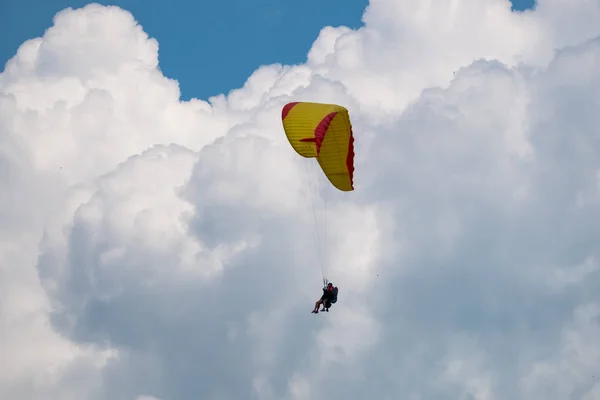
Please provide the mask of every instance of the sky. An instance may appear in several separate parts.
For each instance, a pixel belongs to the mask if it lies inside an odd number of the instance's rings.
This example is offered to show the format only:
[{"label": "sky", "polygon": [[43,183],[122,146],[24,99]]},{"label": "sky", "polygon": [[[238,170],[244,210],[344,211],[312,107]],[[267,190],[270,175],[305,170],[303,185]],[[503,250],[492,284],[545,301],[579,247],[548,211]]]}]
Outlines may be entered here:
[{"label": "sky", "polygon": [[[540,0],[534,10],[519,13],[505,0],[372,0],[357,17],[362,24],[324,22],[286,62],[283,55],[256,62],[239,84],[224,80],[210,94],[188,98],[189,84],[162,66],[163,39],[146,27],[134,10],[96,4],[60,11],[18,42],[0,75],[0,283],[0,398],[81,400],[255,399],[260,400],[356,399],[593,400],[600,398],[600,226],[600,112],[600,3],[586,0]],[[314,160],[296,155],[282,131],[282,108],[296,100],[338,104],[347,107],[354,134],[354,192],[339,192],[329,186]],[[328,313],[310,314],[321,292],[323,273],[339,288],[338,301]],[[198,56],[192,44],[177,51],[183,59]]]},{"label": "sky", "polygon": [[[329,0],[325,2],[316,0],[297,2],[270,0],[259,0],[251,2],[244,0],[232,0],[208,2],[196,2],[187,0],[159,1],[126,0],[109,2],[101,1],[96,3],[106,5],[116,5],[131,12],[147,33],[160,42],[159,57],[161,69],[165,76],[178,80],[184,101],[194,98],[205,99],[243,85],[246,79],[258,66],[273,63],[296,64],[304,62],[309,49],[322,27],[343,25],[355,29],[362,25],[361,16],[369,1],[363,0]],[[22,42],[31,38],[41,36],[52,23],[52,19],[57,12],[68,7],[77,8],[87,5],[87,1],[39,0],[4,0],[0,17],[0,62],[4,65],[15,53]],[[533,0],[512,0],[513,8],[522,10],[533,7]]]}]

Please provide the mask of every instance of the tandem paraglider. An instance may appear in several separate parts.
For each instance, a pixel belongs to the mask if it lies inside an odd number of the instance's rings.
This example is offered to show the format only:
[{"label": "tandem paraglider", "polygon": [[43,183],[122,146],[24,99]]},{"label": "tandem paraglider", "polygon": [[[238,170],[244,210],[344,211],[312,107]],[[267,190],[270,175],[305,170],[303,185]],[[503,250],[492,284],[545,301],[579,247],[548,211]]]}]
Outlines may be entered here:
[{"label": "tandem paraglider", "polygon": [[323,294],[320,299],[316,302],[312,313],[318,313],[321,305],[324,307],[319,311],[324,311],[329,312],[329,308],[335,303],[337,302],[338,288],[329,282],[323,290]]},{"label": "tandem paraglider", "polygon": [[[282,110],[282,123],[287,138],[292,147],[300,156],[310,159],[316,159],[317,163],[309,163],[318,166],[317,176],[312,178],[317,181],[324,175],[328,181],[325,188],[334,188],[342,192],[350,192],[354,190],[354,138],[348,110],[341,105],[309,102],[292,102],[285,105]],[[327,251],[326,215],[321,218],[317,216],[316,209],[314,202],[316,197],[321,197],[322,193],[319,188],[316,195],[312,198],[316,236],[315,247],[319,253],[319,260],[321,264],[323,283],[323,295],[316,303],[312,313],[318,313],[320,305],[324,305],[322,311],[328,311],[332,304],[336,303],[338,290],[328,279],[327,268],[329,261]],[[326,212],[326,204],[322,209]]]}]

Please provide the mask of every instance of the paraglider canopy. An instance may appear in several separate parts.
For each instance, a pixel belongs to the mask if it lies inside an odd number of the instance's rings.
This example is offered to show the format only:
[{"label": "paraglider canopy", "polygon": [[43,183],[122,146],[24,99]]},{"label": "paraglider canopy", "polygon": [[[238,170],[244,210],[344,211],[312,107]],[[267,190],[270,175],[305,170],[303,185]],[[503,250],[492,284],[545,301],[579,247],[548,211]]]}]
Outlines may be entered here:
[{"label": "paraglider canopy", "polygon": [[353,183],[354,163],[354,139],[347,108],[339,105],[308,102],[292,102],[285,105],[282,110],[282,120],[285,133],[291,145],[298,154],[307,158],[316,158],[321,168],[333,186],[342,191],[354,191]]}]

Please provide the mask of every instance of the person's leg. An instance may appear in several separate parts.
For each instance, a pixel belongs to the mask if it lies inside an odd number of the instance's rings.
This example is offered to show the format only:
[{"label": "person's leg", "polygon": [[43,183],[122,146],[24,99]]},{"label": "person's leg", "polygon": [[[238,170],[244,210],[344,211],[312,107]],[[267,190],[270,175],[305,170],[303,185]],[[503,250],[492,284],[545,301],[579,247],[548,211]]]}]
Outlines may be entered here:
[{"label": "person's leg", "polygon": [[313,312],[318,312],[320,306],[323,302],[322,298],[321,300],[320,298],[315,304],[315,306]]}]

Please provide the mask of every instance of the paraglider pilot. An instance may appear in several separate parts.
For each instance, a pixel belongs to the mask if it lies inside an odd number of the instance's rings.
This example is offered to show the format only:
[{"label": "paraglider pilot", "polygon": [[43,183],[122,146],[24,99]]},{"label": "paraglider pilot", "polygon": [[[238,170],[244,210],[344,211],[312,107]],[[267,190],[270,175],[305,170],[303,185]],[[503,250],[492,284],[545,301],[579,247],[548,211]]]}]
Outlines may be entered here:
[{"label": "paraglider pilot", "polygon": [[312,313],[318,313],[321,305],[323,305],[323,309],[320,311],[327,311],[328,313],[330,307],[337,301],[338,288],[333,286],[333,285],[330,281],[323,289],[323,294],[320,299],[316,302]]}]

